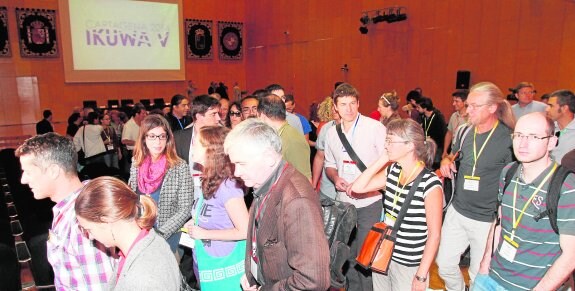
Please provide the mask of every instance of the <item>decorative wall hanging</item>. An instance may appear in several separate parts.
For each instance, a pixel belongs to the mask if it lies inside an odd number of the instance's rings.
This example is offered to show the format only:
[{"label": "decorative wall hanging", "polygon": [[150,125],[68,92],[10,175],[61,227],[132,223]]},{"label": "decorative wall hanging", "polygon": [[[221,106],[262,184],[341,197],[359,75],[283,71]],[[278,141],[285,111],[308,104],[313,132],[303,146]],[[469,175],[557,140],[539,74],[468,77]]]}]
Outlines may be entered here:
[{"label": "decorative wall hanging", "polygon": [[243,55],[243,43],[242,32],[243,24],[238,22],[226,22],[218,21],[219,39],[219,53],[220,59],[227,60],[241,60]]},{"label": "decorative wall hanging", "polygon": [[18,8],[16,10],[17,21],[19,32],[20,53],[22,57],[59,57],[58,46],[56,38],[56,14],[54,10]]},{"label": "decorative wall hanging", "polygon": [[213,59],[212,46],[213,48],[212,31],[213,21],[209,20],[187,19],[185,21],[186,43],[186,57],[190,59]]},{"label": "decorative wall hanging", "polygon": [[0,57],[7,57],[11,56],[11,53],[8,32],[8,27],[7,11],[6,7],[0,7]]}]

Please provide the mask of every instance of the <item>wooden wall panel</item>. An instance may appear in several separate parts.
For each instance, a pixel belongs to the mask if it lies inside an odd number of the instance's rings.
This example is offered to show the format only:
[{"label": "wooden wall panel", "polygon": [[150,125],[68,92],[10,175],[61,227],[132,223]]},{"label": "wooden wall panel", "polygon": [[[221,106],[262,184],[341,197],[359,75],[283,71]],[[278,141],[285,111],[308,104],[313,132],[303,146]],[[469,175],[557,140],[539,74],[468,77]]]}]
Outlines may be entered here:
[{"label": "wooden wall panel", "polygon": [[[446,112],[451,112],[451,94],[454,89],[456,70],[471,70],[472,82],[489,80],[499,85],[504,94],[520,81],[532,81],[537,87],[538,92],[547,92],[560,88],[568,88],[574,86],[575,61],[571,54],[575,49],[575,3],[571,1],[507,0],[468,1],[458,0],[414,1],[403,0],[374,2],[369,0],[355,1],[296,1],[246,0],[246,8],[256,5],[262,9],[246,10],[246,18],[250,20],[249,32],[252,46],[264,47],[267,55],[262,60],[260,50],[249,50],[247,69],[258,73],[246,75],[248,85],[280,82],[285,88],[292,88],[298,100],[298,111],[306,110],[309,104],[329,92],[333,83],[342,77],[357,87],[362,95],[361,112],[367,113],[373,110],[376,98],[384,91],[395,88],[402,97],[415,86],[422,87],[425,95],[433,97],[437,107]],[[408,20],[401,23],[369,25],[368,35],[361,35],[358,30],[362,11],[394,6],[407,6]],[[314,24],[302,38],[292,34],[285,42],[271,41],[271,35],[277,36],[286,24],[283,14],[288,15],[296,28],[303,23]],[[290,63],[286,68],[292,67],[297,77],[290,79],[273,72],[275,65],[283,60]],[[339,68],[346,62],[349,66],[349,73],[341,74]],[[290,41],[298,44],[285,54]],[[291,9],[305,12],[300,15],[292,13]],[[268,12],[268,18],[254,18]],[[319,27],[329,29],[328,34]]]}]

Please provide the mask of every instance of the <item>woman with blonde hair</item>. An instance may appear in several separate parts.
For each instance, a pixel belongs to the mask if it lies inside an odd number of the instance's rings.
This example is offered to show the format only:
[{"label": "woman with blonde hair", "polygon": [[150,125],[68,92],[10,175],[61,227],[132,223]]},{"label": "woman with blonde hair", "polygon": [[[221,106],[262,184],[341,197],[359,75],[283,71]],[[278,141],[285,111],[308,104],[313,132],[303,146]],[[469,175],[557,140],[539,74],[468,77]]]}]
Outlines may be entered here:
[{"label": "woman with blonde hair", "polygon": [[377,109],[381,116],[380,121],[385,127],[391,121],[397,119],[402,119],[397,111],[399,108],[399,98],[395,90],[387,93],[383,93],[380,97],[378,101],[378,105]]},{"label": "woman with blonde hair", "polygon": [[209,126],[201,128],[193,144],[193,160],[202,170],[202,182],[201,189],[202,193],[198,193],[192,212],[193,219],[186,223],[185,227],[190,237],[195,239],[194,250],[194,269],[202,291],[219,290],[242,290],[238,283],[243,273],[225,274],[217,278],[206,280],[197,274],[215,272],[219,269],[236,269],[244,266],[244,260],[249,216],[244,199],[243,184],[233,177],[233,166],[223,148],[224,141],[229,131],[226,127],[214,126]]},{"label": "woman with blonde hair", "polygon": [[155,223],[157,211],[154,201],[150,197],[137,195],[124,182],[112,177],[100,177],[93,180],[84,187],[75,202],[75,210],[81,231],[89,238],[97,240],[107,247],[117,247],[120,251],[120,260],[116,270],[116,274],[109,283],[110,290],[180,290],[181,276],[177,263],[167,243],[151,229]]},{"label": "woman with blonde hair", "polygon": [[[428,285],[428,274],[438,249],[441,235],[443,193],[441,183],[437,176],[428,169],[432,165],[436,149],[436,145],[431,138],[426,137],[421,126],[411,119],[397,119],[392,121],[387,125],[386,154],[384,154],[358,177],[348,190],[348,195],[355,197],[362,197],[363,193],[380,193],[374,190],[385,189],[383,218],[386,224],[393,227],[402,208],[407,206],[407,211],[403,220],[399,222],[396,241],[387,275],[373,273],[373,290],[425,290]],[[411,202],[405,206],[406,197],[415,186]],[[417,179],[421,174],[421,179],[418,184],[414,184]]]},{"label": "woman with blonde hair", "polygon": [[188,219],[193,200],[192,178],[187,163],[177,156],[173,134],[167,121],[164,117],[154,114],[145,117],[141,123],[139,134],[133,153],[133,159],[128,184],[132,190],[139,194],[151,197],[158,206],[158,218],[155,225],[155,230],[167,241],[174,253],[177,249],[181,232],[178,231]]}]

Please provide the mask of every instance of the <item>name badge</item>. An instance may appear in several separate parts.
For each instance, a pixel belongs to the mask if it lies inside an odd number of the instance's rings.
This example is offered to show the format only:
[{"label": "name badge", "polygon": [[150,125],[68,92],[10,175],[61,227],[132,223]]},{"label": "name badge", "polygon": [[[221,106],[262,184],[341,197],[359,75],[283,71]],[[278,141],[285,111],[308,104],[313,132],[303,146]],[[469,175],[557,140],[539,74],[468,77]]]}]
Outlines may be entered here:
[{"label": "name badge", "polygon": [[386,213],[385,216],[384,222],[389,226],[393,227],[395,223],[396,219],[396,218],[391,215],[392,214]]},{"label": "name badge", "polygon": [[518,243],[512,240],[506,235],[504,235],[504,240],[499,250],[499,253],[502,257],[510,262],[514,262],[514,259],[517,253],[518,245]]},{"label": "name badge", "polygon": [[182,233],[180,237],[179,244],[180,245],[193,249],[194,249],[195,245],[195,240],[190,237],[187,233]]},{"label": "name badge", "polygon": [[343,160],[343,173],[349,175],[354,175],[357,167],[356,168],[356,163],[353,161],[349,161],[345,160],[344,162]]},{"label": "name badge", "polygon": [[109,151],[114,150],[114,146],[111,144],[110,144],[106,146],[107,150]]},{"label": "name badge", "polygon": [[258,277],[258,268],[257,264],[252,256],[251,261],[250,268],[252,275],[253,276],[255,280],[259,282]]},{"label": "name badge", "polygon": [[464,188],[465,190],[474,191],[479,191],[479,185],[480,177],[474,176],[464,176]]}]

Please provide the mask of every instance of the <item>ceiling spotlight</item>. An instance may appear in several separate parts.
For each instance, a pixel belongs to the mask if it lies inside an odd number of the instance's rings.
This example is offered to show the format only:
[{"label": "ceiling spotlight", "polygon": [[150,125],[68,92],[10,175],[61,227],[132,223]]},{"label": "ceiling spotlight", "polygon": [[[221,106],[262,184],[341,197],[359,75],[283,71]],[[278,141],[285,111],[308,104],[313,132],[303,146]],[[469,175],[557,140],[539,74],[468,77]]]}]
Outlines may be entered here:
[{"label": "ceiling spotlight", "polygon": [[403,8],[399,7],[396,12],[396,22],[403,21],[407,19],[407,17],[406,13],[402,13],[401,9]]},{"label": "ceiling spotlight", "polygon": [[380,11],[377,11],[375,16],[372,18],[372,22],[375,24],[377,24],[377,23],[385,21],[387,17],[384,13],[384,15],[381,15]]},{"label": "ceiling spotlight", "polygon": [[367,34],[368,32],[368,28],[365,26],[361,26],[359,29],[360,33],[363,34]]},{"label": "ceiling spotlight", "polygon": [[365,12],[361,18],[360,17],[360,21],[363,25],[367,25],[368,24],[370,19],[369,18],[368,14],[366,13]]},{"label": "ceiling spotlight", "polygon": [[394,12],[394,8],[392,7],[391,9],[390,7],[387,13],[387,18],[385,20],[389,23],[395,22],[397,18],[397,16]]}]

